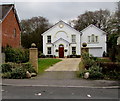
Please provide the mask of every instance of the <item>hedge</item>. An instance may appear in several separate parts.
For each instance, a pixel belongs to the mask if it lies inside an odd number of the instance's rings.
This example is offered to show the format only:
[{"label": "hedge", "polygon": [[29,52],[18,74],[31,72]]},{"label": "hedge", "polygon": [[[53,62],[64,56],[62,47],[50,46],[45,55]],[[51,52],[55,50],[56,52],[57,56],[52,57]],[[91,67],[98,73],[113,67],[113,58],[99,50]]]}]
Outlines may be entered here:
[{"label": "hedge", "polygon": [[5,62],[13,62],[20,63],[24,63],[29,61],[29,50],[25,49],[17,48],[15,49],[10,47],[6,47],[5,50]]}]

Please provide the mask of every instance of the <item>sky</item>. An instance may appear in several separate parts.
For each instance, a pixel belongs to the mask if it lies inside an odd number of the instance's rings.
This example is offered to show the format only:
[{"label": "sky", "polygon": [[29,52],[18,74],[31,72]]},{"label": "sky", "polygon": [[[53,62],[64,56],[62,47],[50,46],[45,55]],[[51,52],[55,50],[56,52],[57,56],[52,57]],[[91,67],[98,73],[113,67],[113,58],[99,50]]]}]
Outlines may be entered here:
[{"label": "sky", "polygon": [[20,20],[25,19],[27,19],[38,16],[42,16],[48,19],[50,23],[54,24],[55,23],[59,21],[60,20],[62,20],[66,22],[71,21],[69,20],[75,19],[81,14],[85,13],[85,11],[93,11],[101,9],[107,9],[111,11],[111,12],[115,12],[115,11],[117,7],[117,6],[116,2],[114,2],[111,0],[109,3],[108,1],[104,2],[99,1],[99,2],[92,1],[88,2],[79,2],[75,0],[73,1],[75,2],[71,2],[67,0],[62,1],[62,2],[57,1],[59,2],[51,1],[53,2],[45,0],[43,1],[45,2],[41,1],[43,2],[36,0],[31,0],[24,2],[25,0],[24,1],[20,0],[4,0],[4,2],[2,0],[2,3],[13,3],[15,4],[15,7]]}]

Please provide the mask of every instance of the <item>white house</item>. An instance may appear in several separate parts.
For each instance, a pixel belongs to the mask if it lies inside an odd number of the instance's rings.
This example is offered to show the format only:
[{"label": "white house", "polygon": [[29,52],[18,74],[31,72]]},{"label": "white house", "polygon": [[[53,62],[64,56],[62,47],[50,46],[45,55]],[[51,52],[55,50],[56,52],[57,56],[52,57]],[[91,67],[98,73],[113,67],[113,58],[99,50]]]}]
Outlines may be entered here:
[{"label": "white house", "polygon": [[43,38],[43,53],[46,55],[50,55],[55,56],[61,58],[66,57],[70,55],[81,55],[81,51],[82,43],[85,42],[87,43],[89,48],[90,48],[89,52],[95,56],[100,57],[102,57],[103,52],[106,51],[106,36],[105,32],[99,29],[93,25],[91,25],[86,28],[80,32],[76,30],[66,23],[62,21],[60,21],[57,23],[51,28],[42,34]]},{"label": "white house", "polygon": [[85,42],[87,43],[87,47],[89,48],[89,53],[96,57],[102,57],[103,56],[103,52],[106,52],[106,35],[107,33],[102,30],[91,24],[92,25],[90,25],[81,31],[82,33],[81,40],[81,44]]}]

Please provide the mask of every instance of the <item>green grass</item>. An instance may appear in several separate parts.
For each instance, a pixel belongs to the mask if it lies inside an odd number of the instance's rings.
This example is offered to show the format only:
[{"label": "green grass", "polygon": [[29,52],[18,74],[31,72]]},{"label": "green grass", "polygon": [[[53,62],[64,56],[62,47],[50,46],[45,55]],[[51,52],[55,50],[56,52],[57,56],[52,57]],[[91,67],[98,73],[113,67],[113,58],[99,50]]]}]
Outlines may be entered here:
[{"label": "green grass", "polygon": [[98,58],[98,62],[111,62],[111,60],[107,58]]},{"label": "green grass", "polygon": [[44,58],[38,60],[38,72],[39,74],[44,72],[44,70],[48,68],[58,62],[63,61],[60,59],[50,59],[52,58],[48,59],[45,58],[43,59]]}]

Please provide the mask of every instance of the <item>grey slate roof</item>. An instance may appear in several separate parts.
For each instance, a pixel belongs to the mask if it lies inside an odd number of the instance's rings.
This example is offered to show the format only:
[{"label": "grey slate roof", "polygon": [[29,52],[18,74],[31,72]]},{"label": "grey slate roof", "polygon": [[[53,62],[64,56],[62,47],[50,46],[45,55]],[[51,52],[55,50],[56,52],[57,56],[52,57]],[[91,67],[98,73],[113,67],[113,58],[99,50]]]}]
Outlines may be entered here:
[{"label": "grey slate roof", "polygon": [[4,18],[7,14],[11,8],[11,7],[15,6],[12,4],[4,4],[0,5],[0,20],[3,20]]}]

